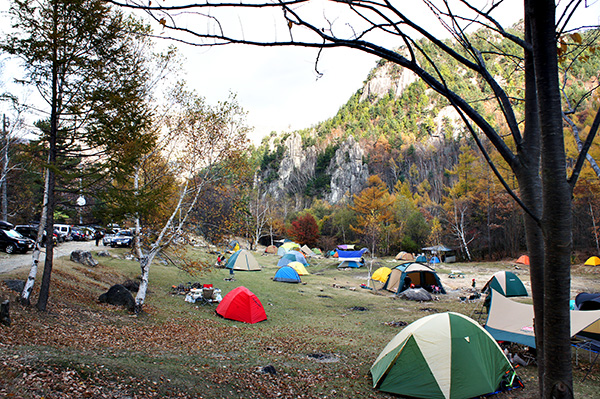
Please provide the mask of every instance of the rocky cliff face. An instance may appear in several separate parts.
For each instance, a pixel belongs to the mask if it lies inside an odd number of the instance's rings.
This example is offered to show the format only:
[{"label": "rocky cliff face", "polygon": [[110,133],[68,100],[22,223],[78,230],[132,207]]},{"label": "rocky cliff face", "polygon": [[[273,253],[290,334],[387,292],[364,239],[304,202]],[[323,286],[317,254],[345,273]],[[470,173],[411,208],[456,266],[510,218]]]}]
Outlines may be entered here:
[{"label": "rocky cliff face", "polygon": [[[307,187],[315,177],[315,168],[317,156],[324,150],[316,146],[303,147],[301,136],[297,133],[292,133],[283,143],[285,150],[282,158],[278,166],[278,178],[266,184],[265,192],[274,198],[279,200],[287,196],[296,197],[297,206],[302,206],[298,198],[305,192]],[[326,169],[326,176],[330,176],[330,191],[322,195],[329,203],[336,203],[344,199],[346,194],[352,195],[361,191],[369,175],[368,166],[362,162],[366,153],[354,137],[350,136],[340,144]],[[270,147],[274,147],[273,142]]]},{"label": "rocky cliff face", "polygon": [[352,195],[360,192],[364,188],[365,183],[369,176],[368,165],[363,162],[364,155],[364,150],[354,138],[353,136],[349,136],[340,146],[337,150],[334,158],[332,159],[327,172],[331,175],[330,192],[326,198],[332,204],[337,203],[343,200],[346,194]]},{"label": "rocky cliff face", "polygon": [[314,177],[317,149],[313,146],[303,149],[301,136],[295,132],[288,137],[283,143],[285,149],[283,158],[278,166],[278,179],[268,184],[266,192],[276,199],[280,199],[287,195],[292,195],[303,192],[307,182]]},{"label": "rocky cliff face", "polygon": [[361,94],[360,101],[364,101],[369,98],[381,98],[386,95],[391,91],[395,94],[396,97],[400,97],[407,87],[419,78],[411,71],[407,69],[401,68],[391,63],[387,63],[375,70],[374,75],[366,83]]}]

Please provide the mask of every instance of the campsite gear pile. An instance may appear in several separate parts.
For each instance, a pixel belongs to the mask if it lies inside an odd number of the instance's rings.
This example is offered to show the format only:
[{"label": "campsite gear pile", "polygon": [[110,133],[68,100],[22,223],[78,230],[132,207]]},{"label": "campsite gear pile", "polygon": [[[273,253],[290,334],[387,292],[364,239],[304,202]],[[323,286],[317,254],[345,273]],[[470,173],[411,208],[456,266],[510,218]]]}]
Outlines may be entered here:
[{"label": "campsite gear pile", "polygon": [[200,288],[193,288],[186,294],[185,301],[191,303],[196,303],[200,302],[202,304],[218,303],[222,301],[221,293],[221,289],[214,288],[212,284],[206,284]]}]

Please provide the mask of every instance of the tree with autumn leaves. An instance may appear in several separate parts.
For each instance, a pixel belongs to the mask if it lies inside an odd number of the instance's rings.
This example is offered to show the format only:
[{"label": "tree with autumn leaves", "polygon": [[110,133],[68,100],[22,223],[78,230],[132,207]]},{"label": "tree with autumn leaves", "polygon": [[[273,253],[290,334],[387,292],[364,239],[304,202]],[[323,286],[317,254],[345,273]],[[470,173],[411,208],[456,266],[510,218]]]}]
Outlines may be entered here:
[{"label": "tree with autumn leaves", "polygon": [[315,246],[319,239],[319,228],[315,219],[310,213],[306,213],[303,215],[299,216],[291,222],[291,225],[288,229],[288,233],[293,240],[301,245],[307,245],[311,247]]},{"label": "tree with autumn leaves", "polygon": [[356,226],[352,225],[349,227],[362,237],[363,242],[367,243],[372,254],[376,253],[375,252],[377,244],[382,238],[384,243],[389,243],[390,236],[397,231],[397,225],[395,225],[391,207],[394,201],[394,197],[390,195],[385,184],[376,174],[368,178],[367,183],[367,187],[358,194],[353,196],[354,204],[350,207],[357,215]]}]

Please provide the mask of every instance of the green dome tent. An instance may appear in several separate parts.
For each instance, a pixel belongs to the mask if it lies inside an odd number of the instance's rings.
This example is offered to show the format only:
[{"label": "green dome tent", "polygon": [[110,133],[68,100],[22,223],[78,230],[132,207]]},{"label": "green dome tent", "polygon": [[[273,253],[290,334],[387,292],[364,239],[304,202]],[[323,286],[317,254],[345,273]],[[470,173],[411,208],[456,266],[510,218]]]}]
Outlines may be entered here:
[{"label": "green dome tent", "polygon": [[510,363],[494,339],[473,320],[461,314],[448,312],[424,317],[410,324],[390,341],[373,364],[370,370],[373,378],[373,387],[383,391],[411,397],[434,399],[466,399],[495,392],[501,388],[508,388],[510,384],[522,386]]},{"label": "green dome tent", "polygon": [[482,289],[482,293],[486,293],[492,288],[504,296],[507,297],[528,296],[527,291],[522,281],[514,273],[507,271],[501,271],[496,273],[495,273]]}]

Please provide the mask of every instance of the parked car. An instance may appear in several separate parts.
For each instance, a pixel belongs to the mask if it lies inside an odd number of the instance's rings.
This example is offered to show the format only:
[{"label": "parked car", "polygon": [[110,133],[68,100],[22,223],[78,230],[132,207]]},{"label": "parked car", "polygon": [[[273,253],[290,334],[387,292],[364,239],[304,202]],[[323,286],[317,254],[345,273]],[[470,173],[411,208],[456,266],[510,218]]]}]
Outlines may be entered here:
[{"label": "parked car", "polygon": [[[38,225],[18,225],[13,229],[15,230],[25,237],[29,238],[36,241],[38,232]],[[55,230],[53,237],[54,245],[56,245],[58,241],[58,235]],[[46,231],[44,231],[43,236],[42,242],[42,246],[44,246],[46,241]]]},{"label": "parked car", "polygon": [[128,230],[120,230],[112,239],[110,243],[110,246],[114,248],[115,247],[131,247],[133,243],[133,232]]},{"label": "parked car", "polygon": [[25,253],[30,250],[34,248],[35,243],[32,239],[25,237],[18,232],[12,229],[8,230],[0,229],[0,249],[4,250],[7,254],[18,253]]},{"label": "parked car", "polygon": [[84,231],[78,228],[74,227],[71,228],[71,232],[70,234],[73,241],[86,241],[87,239],[86,235]]},{"label": "parked car", "polygon": [[110,246],[113,238],[115,237],[116,233],[115,231],[111,230],[106,230],[102,238],[102,244],[105,246]]},{"label": "parked car", "polygon": [[54,224],[54,227],[59,233],[63,239],[63,241],[68,241],[72,240],[71,231],[71,226],[66,224]]},{"label": "parked car", "polygon": [[6,221],[0,221],[0,229],[3,230],[10,230],[14,228],[14,225]]}]

